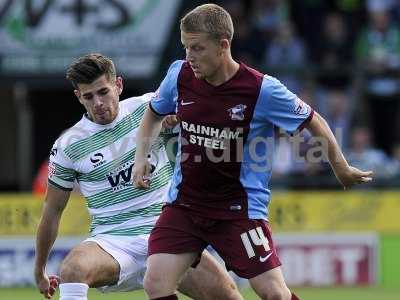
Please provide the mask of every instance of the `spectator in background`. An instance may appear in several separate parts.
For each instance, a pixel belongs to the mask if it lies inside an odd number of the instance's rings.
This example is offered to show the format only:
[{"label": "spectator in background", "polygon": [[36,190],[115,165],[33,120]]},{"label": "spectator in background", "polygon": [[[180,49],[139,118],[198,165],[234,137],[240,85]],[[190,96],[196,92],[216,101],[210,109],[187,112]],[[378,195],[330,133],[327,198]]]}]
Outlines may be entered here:
[{"label": "spectator in background", "polygon": [[310,142],[311,135],[307,130],[303,130],[294,137],[290,137],[284,132],[280,131],[276,134],[274,158],[273,163],[273,178],[277,178],[289,175],[311,175],[319,172],[321,168],[321,164],[308,163],[307,158],[307,151],[313,146]]},{"label": "spectator in background", "polygon": [[395,3],[399,1],[395,0],[367,0],[366,6],[368,11],[371,12],[376,11],[374,12],[382,11],[386,11],[388,12],[392,10],[397,3]]},{"label": "spectator in background", "polygon": [[260,37],[259,33],[255,29],[251,27],[251,24],[242,19],[241,21],[237,22],[238,26],[236,26],[236,39],[233,43],[233,52],[238,58],[238,60],[244,63],[254,65],[260,65],[261,61],[262,54],[265,48],[265,40],[258,38]]},{"label": "spectator in background", "polygon": [[400,176],[400,144],[395,144],[392,151],[393,155],[393,165],[394,171],[397,176]]},{"label": "spectator in background", "polygon": [[254,0],[253,3],[252,16],[252,20],[254,20],[255,25],[258,29],[264,33],[266,38],[268,39],[272,38],[278,30],[280,26],[283,22],[288,21],[288,5],[287,1],[283,0]]},{"label": "spectator in background", "polygon": [[346,33],[351,41],[354,41],[357,36],[360,29],[365,27],[366,19],[366,12],[365,1],[355,0],[332,0],[332,7],[329,12],[335,12],[343,17],[346,25]]},{"label": "spectator in background", "polygon": [[356,53],[359,66],[363,70],[365,79],[364,90],[365,95],[368,102],[369,113],[377,146],[389,153],[391,148],[394,143],[398,142],[398,137],[394,131],[397,121],[396,115],[399,109],[400,83],[399,79],[400,71],[400,32],[397,26],[391,22],[389,14],[385,7],[376,6],[375,10],[371,10],[369,15],[370,19],[369,25],[359,37],[357,42]]},{"label": "spectator in background", "polygon": [[398,24],[400,23],[400,1],[394,1],[391,7],[390,8],[390,12],[392,16],[394,21]]},{"label": "spectator in background", "polygon": [[331,129],[335,135],[339,143],[344,149],[348,149],[349,143],[349,138],[348,134],[350,130],[350,123],[352,115],[352,106],[351,99],[347,93],[343,90],[337,89],[333,89],[325,92],[319,103],[318,107],[321,113],[327,121]]},{"label": "spectator in background", "polygon": [[345,88],[350,84],[352,51],[351,43],[345,21],[342,15],[335,13],[331,13],[325,18],[320,41],[316,46],[317,50],[317,63],[320,70],[318,74],[318,83],[325,88]]},{"label": "spectator in background", "polygon": [[248,17],[248,13],[244,2],[239,0],[232,1],[227,1],[224,6],[229,13],[231,14],[233,22],[235,26],[235,38],[232,44],[232,51],[237,58],[239,60],[247,64],[254,65],[260,65],[262,54],[265,48],[265,39],[260,38],[261,32],[254,27],[250,17]]},{"label": "spectator in background", "polygon": [[266,72],[269,73],[271,72],[279,76],[282,82],[291,90],[297,93],[300,89],[301,83],[298,77],[300,76],[299,72],[303,69],[306,63],[306,53],[304,45],[301,39],[296,34],[293,25],[289,22],[285,22],[281,22],[274,37],[270,45],[267,49],[264,56],[264,64],[266,67]]},{"label": "spectator in background", "polygon": [[369,168],[367,169],[372,170],[377,178],[384,178],[390,177],[394,175],[396,171],[395,167],[392,163],[392,160],[386,155],[384,151],[376,148],[372,145],[371,133],[369,129],[365,127],[357,127],[352,131],[351,147],[347,156],[350,164],[358,168]]},{"label": "spectator in background", "polygon": [[48,165],[49,163],[47,159],[46,160],[42,162],[34,178],[32,185],[32,193],[38,196],[44,195],[45,194],[47,189],[48,173]]},{"label": "spectator in background", "polygon": [[297,29],[299,33],[303,38],[308,48],[309,52],[309,57],[312,61],[316,61],[316,47],[320,42],[320,33],[325,15],[326,15],[329,10],[329,5],[328,1],[324,0],[315,0],[311,1],[290,1],[290,7],[292,19],[295,24]]}]

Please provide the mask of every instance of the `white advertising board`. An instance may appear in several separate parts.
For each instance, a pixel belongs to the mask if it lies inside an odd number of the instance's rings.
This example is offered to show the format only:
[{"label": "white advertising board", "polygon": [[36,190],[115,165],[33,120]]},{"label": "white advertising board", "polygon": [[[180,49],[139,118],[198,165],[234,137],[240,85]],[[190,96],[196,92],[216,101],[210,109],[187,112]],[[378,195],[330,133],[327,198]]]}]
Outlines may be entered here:
[{"label": "white advertising board", "polygon": [[181,0],[115,0],[111,1],[91,0],[5,0],[0,2],[0,74],[42,75],[51,74],[59,74],[63,75],[73,59],[90,52],[99,52],[109,56],[113,59],[117,66],[118,71],[127,77],[133,78],[137,77],[144,78],[152,75],[158,65],[161,54],[168,39],[172,26],[179,26],[176,16]]},{"label": "white advertising board", "polygon": [[[289,286],[306,286],[368,285],[377,283],[379,241],[377,235],[371,233],[337,234],[330,233],[322,234],[276,234],[274,238],[276,247],[283,266],[283,270],[286,281]],[[34,262],[34,237],[18,238],[1,237],[0,242],[0,287],[34,284],[33,272]],[[84,239],[84,237],[74,237],[70,238],[58,238],[48,260],[47,269],[48,274],[58,274],[60,264],[70,249]],[[237,281],[242,285],[243,281]]]}]

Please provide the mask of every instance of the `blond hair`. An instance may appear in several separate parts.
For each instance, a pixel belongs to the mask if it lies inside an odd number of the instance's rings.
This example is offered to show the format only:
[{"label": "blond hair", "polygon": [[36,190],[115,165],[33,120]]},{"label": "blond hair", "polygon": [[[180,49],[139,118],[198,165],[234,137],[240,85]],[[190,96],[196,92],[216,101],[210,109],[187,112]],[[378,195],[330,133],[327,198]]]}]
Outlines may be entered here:
[{"label": "blond hair", "polygon": [[203,4],[205,5],[198,6],[194,9],[186,14],[180,21],[180,27],[181,31],[189,33],[207,33],[213,38],[218,40],[223,39],[227,39],[231,42],[233,37],[234,31],[233,23],[230,14],[226,10],[219,6],[215,4]]}]

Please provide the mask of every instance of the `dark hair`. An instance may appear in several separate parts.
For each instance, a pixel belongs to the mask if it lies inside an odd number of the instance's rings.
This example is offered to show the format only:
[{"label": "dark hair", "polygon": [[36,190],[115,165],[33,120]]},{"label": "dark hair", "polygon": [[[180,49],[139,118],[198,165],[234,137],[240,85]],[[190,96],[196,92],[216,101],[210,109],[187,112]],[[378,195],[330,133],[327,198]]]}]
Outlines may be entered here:
[{"label": "dark hair", "polygon": [[227,39],[231,42],[233,38],[234,30],[233,23],[230,14],[226,10],[219,6],[215,4],[203,4],[205,5],[198,6],[188,13],[181,19],[180,23],[180,27],[181,31],[189,33],[205,33],[209,34],[213,38],[218,40],[221,39]]},{"label": "dark hair", "polygon": [[66,73],[66,77],[72,84],[74,88],[78,88],[78,84],[89,84],[91,83],[103,75],[107,75],[106,76],[108,80],[115,80],[116,76],[116,72],[115,67],[113,61],[109,58],[101,54],[97,53],[91,53],[79,58],[71,64]]}]

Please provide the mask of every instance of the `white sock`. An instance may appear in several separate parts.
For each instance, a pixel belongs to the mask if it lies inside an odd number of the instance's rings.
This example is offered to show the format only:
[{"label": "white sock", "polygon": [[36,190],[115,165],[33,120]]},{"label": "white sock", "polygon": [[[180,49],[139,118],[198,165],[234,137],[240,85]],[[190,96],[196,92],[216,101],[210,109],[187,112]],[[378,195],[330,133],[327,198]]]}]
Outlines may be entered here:
[{"label": "white sock", "polygon": [[60,293],[60,300],[87,300],[88,285],[83,283],[64,283],[59,285]]}]

